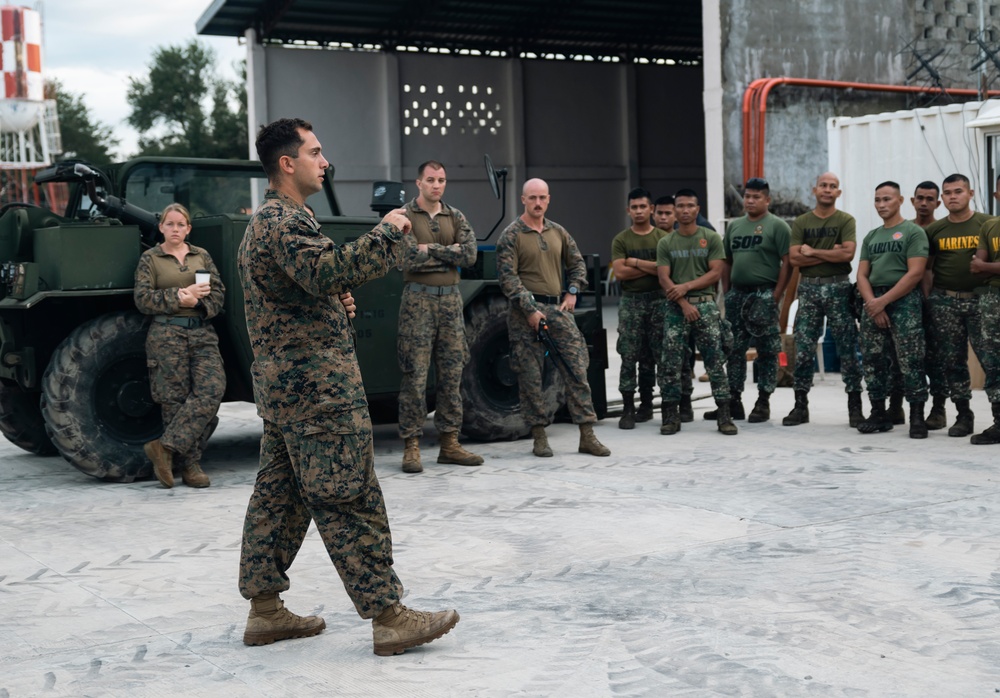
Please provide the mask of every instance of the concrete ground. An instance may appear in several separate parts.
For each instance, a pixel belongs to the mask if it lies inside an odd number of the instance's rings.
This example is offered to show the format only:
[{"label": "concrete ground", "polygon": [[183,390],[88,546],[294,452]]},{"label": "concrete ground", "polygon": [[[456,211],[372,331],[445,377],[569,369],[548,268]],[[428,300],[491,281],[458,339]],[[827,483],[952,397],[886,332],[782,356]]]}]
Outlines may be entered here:
[{"label": "concrete ground", "polygon": [[[613,455],[601,459],[576,453],[577,428],[563,423],[550,429],[555,458],[535,459],[526,441],[471,445],[487,459],[479,468],[437,465],[434,431],[424,439],[426,471],[419,476],[400,473],[401,446],[391,426],[376,429],[376,464],[390,512],[398,574],[408,589],[407,603],[419,609],[458,608],[463,618],[450,635],[391,659],[372,655],[370,624],[357,618],[313,528],[291,571],[292,589],[283,596],[293,611],[322,614],[328,626],[321,636],[248,649],[240,642],[248,606],[235,589],[242,518],[254,480],[260,424],[251,405],[225,405],[204,462],[212,488],[162,490],[155,481],[108,485],[84,476],[57,457],[40,458],[0,444],[0,698],[11,696],[689,696],[982,696],[1000,693],[1000,489],[997,468],[1000,447],[975,446],[937,431],[924,441],[909,440],[905,427],[866,437],[846,425],[846,401],[837,375],[829,375],[811,392],[811,424],[789,429],[779,424],[793,402],[790,388],[777,391],[769,424],[740,424],[740,435],[726,438],[700,417],[711,401],[696,402],[697,419],[672,438],[658,435],[658,420],[624,432],[609,417],[596,430]],[[989,407],[981,390],[974,395],[978,431],[988,423]],[[617,368],[608,371],[609,394],[616,395]]]}]

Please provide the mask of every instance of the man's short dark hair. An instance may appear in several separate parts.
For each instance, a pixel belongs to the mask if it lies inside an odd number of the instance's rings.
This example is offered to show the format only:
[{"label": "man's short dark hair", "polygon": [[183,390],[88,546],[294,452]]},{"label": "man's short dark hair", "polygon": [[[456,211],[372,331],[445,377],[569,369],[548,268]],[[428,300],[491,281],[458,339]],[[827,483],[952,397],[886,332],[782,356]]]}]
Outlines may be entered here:
[{"label": "man's short dark hair", "polygon": [[669,195],[664,195],[657,198],[654,203],[654,207],[667,205],[672,206],[675,204],[674,197]]},{"label": "man's short dark hair", "polygon": [[746,181],[744,189],[747,191],[759,191],[768,196],[770,191],[769,184],[766,179],[759,177],[752,177]]},{"label": "man's short dark hair", "polygon": [[916,194],[916,190],[924,189],[925,190],[934,190],[939,196],[940,189],[936,183],[931,181],[924,181],[920,183],[915,187],[914,194]]},{"label": "man's short dark hair", "polygon": [[299,129],[313,131],[311,123],[299,118],[283,118],[261,127],[258,133],[255,145],[258,157],[269,179],[275,179],[280,174],[279,161],[282,156],[296,157],[301,146],[305,142],[299,134]]},{"label": "man's short dark hair", "polygon": [[645,198],[652,204],[652,197],[649,191],[641,187],[637,187],[628,192],[627,200],[630,204],[634,200]]},{"label": "man's short dark hair", "polygon": [[943,180],[943,185],[958,182],[963,182],[971,188],[971,183],[968,177],[959,173],[955,173],[950,175]]},{"label": "man's short dark hair", "polygon": [[897,192],[901,193],[901,189],[900,185],[896,182],[892,181],[884,181],[876,186],[875,189],[876,191],[884,187],[890,187],[894,188]]},{"label": "man's short dark hair", "polygon": [[699,197],[696,191],[692,189],[688,188],[684,188],[677,191],[674,196],[675,202],[677,198],[683,197],[694,198],[698,203]]},{"label": "man's short dark hair", "polygon": [[429,167],[433,169],[437,169],[446,170],[445,166],[441,163],[437,161],[433,160],[428,160],[418,166],[418,179],[422,178],[425,170]]}]

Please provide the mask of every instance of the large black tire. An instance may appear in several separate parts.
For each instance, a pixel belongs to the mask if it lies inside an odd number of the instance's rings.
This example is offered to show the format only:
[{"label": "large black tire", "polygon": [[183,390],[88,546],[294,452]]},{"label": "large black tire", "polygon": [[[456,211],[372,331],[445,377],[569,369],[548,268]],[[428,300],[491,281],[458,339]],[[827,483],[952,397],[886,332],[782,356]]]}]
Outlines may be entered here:
[{"label": "large black tire", "polygon": [[37,455],[48,456],[56,454],[57,450],[47,434],[40,406],[40,393],[25,391],[18,386],[0,384],[0,433],[16,446]]},{"label": "large black tire", "polygon": [[91,476],[112,481],[128,482],[151,475],[152,466],[143,453],[143,444],[160,436],[163,429],[160,409],[151,398],[145,348],[148,319],[135,312],[120,312],[101,316],[78,327],[57,347],[43,376],[41,409],[49,436],[61,455],[75,467]]},{"label": "large black tire", "polygon": [[[525,437],[531,429],[521,414],[517,376],[511,364],[507,319],[509,306],[506,297],[492,295],[485,299],[478,300],[466,311],[466,333],[471,357],[463,372],[461,388],[463,399],[463,433],[470,438],[482,441],[509,440]],[[562,382],[556,369],[550,368],[546,373],[545,397],[550,414],[554,414],[562,399]]]}]

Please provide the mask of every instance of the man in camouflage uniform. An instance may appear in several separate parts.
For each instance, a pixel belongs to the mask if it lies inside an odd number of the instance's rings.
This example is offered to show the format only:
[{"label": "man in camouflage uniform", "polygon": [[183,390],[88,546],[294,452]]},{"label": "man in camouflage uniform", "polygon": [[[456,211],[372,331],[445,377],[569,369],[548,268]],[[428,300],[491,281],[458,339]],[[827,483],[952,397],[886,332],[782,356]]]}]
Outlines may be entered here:
[{"label": "man in camouflage uniform", "polygon": [[925,339],[922,324],[921,294],[918,287],[925,271],[928,248],[926,236],[920,227],[902,217],[900,210],[903,200],[898,183],[885,181],[875,189],[875,208],[884,225],[868,233],[862,244],[857,279],[858,290],[864,302],[860,335],[865,378],[871,402],[871,413],[857,428],[862,434],[890,431],[894,424],[884,404],[892,382],[893,358],[899,365],[903,376],[906,398],[910,405],[909,437],[926,438],[928,433],[924,418],[924,408],[928,392],[924,376]]},{"label": "man in camouflage uniform", "polygon": [[[779,302],[789,281],[791,270],[788,258],[790,235],[788,223],[768,211],[770,202],[769,185],[763,178],[751,178],[746,182],[743,200],[746,214],[729,223],[724,240],[726,261],[722,274],[722,286],[725,293],[726,317],[733,329],[734,341],[728,359],[727,371],[730,390],[730,414],[735,421],[745,417],[741,398],[746,378],[746,352],[752,344],[758,351],[758,398],[747,420],[752,423],[768,421],[770,416],[769,398],[776,388],[780,351]],[[713,419],[716,414],[709,412],[704,417]]]},{"label": "man in camouflage uniform", "polygon": [[725,371],[726,357],[722,347],[723,323],[715,297],[715,287],[721,275],[725,256],[722,239],[716,232],[697,225],[697,217],[700,209],[696,192],[684,188],[675,195],[675,210],[679,226],[673,233],[662,238],[657,245],[658,278],[668,300],[664,312],[663,348],[659,380],[662,405],[661,435],[677,434],[681,427],[679,407],[682,394],[682,368],[686,361],[685,355],[692,336],[701,351],[710,380],[717,407],[716,416],[718,430],[725,435],[736,435],[738,431],[731,418],[729,385]]},{"label": "man in camouflage uniform", "polygon": [[798,217],[792,224],[789,257],[792,265],[799,268],[798,307],[794,322],[794,335],[796,358],[794,377],[795,406],[782,422],[786,426],[794,426],[809,422],[808,395],[813,383],[813,357],[826,318],[841,361],[841,373],[848,396],[849,425],[856,428],[864,418],[861,399],[862,371],[857,356],[858,331],[852,308],[854,293],[850,277],[852,262],[856,252],[856,222],[852,216],[835,208],[841,192],[839,178],[831,171],[818,176],[812,191],[816,199],[816,208]]},{"label": "man in camouflage uniform", "polygon": [[967,176],[955,173],[944,180],[941,190],[943,202],[949,212],[948,216],[930,225],[926,230],[930,251],[924,282],[924,288],[930,310],[930,326],[928,330],[928,343],[934,347],[934,359],[941,368],[948,393],[957,409],[956,422],[948,429],[948,435],[957,437],[968,436],[974,431],[974,416],[970,408],[971,388],[968,367],[968,348],[969,342],[982,361],[983,351],[979,309],[979,294],[986,280],[984,276],[970,271],[970,265],[978,247],[980,230],[989,217],[986,213],[973,212],[970,205],[974,195]]},{"label": "man in camouflage uniform", "polygon": [[417,180],[418,196],[404,206],[412,227],[412,235],[404,236],[403,247],[404,288],[399,313],[397,352],[402,378],[399,395],[399,433],[405,444],[402,466],[403,472],[418,473],[422,471],[419,443],[427,413],[425,393],[429,369],[433,356],[436,372],[436,401],[434,421],[441,443],[437,462],[473,466],[483,464],[483,458],[464,449],[457,441],[463,418],[462,398],[460,392],[461,376],[469,355],[464,326],[463,303],[458,284],[460,268],[475,265],[477,250],[476,240],[472,229],[462,212],[441,201],[446,185],[446,172],[441,162],[429,161],[419,166]]},{"label": "man in camouflage uniform", "polygon": [[[548,185],[542,179],[531,179],[524,184],[521,199],[525,213],[504,229],[497,242],[497,272],[501,288],[511,304],[507,322],[513,367],[518,376],[520,402],[533,439],[533,454],[540,457],[553,456],[544,428],[552,421],[543,398],[543,373],[545,369],[546,351],[539,339],[540,326],[547,325],[549,333],[565,362],[553,356],[549,358],[562,376],[566,386],[566,397],[570,415],[581,431],[578,452],[607,457],[611,453],[595,436],[593,426],[597,419],[587,378],[589,359],[585,340],[578,328],[573,315],[578,293],[587,286],[586,266],[574,240],[562,226],[544,217],[550,201]],[[569,282],[565,294],[562,289],[564,273]]]},{"label": "man in camouflage uniform", "polygon": [[[652,225],[650,218],[652,207],[650,193],[644,189],[638,188],[629,192],[627,212],[631,219],[631,226],[615,236],[611,249],[612,269],[622,288],[622,295],[618,308],[619,316],[617,350],[621,357],[619,387],[623,400],[623,412],[618,426],[622,429],[634,429],[636,422],[644,422],[652,418],[652,395],[656,377],[656,359],[661,350],[662,338],[664,295],[657,278],[655,255],[657,242],[668,232]],[[640,395],[640,411],[636,413],[634,398],[637,387]],[[690,405],[690,393],[687,398]]]},{"label": "man in camouflage uniform", "polygon": [[325,236],[303,205],[306,197],[321,190],[329,164],[309,123],[298,119],[282,119],[262,128],[256,140],[257,152],[270,181],[264,200],[252,217],[238,254],[248,331],[255,360],[252,369],[255,400],[264,424],[260,467],[245,518],[238,584],[242,595],[252,603],[243,642],[253,645],[318,634],[326,626],[322,617],[299,617],[286,609],[277,594],[290,588],[287,573],[313,520],[347,592],[361,617],[372,619],[375,654],[389,656],[440,637],[459,621],[456,611],[429,613],[413,611],[399,603],[404,591],[393,569],[392,544],[382,493],[374,471],[372,431],[348,313],[337,294],[382,276],[398,261],[400,239],[411,227],[401,208],[389,213],[373,231],[341,247]]},{"label": "man in camouflage uniform", "polygon": [[[970,265],[970,272],[983,275],[987,280],[979,300],[982,353],[980,357],[985,373],[985,390],[991,404],[993,423],[981,433],[971,436],[971,444],[1000,444],[1000,217],[995,217],[982,226],[980,233],[977,252]],[[1000,177],[995,184],[994,198],[1000,202]]]}]

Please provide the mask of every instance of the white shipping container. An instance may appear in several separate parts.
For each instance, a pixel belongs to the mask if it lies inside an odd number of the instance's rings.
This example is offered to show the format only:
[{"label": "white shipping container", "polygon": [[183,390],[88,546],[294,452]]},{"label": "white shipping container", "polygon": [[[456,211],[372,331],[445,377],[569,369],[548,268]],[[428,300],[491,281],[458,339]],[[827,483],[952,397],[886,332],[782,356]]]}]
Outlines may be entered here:
[{"label": "white shipping container", "polygon": [[[855,216],[857,223],[859,248],[863,237],[882,223],[874,209],[873,199],[876,185],[887,180],[898,182],[906,199],[901,213],[908,219],[916,217],[910,199],[917,184],[926,180],[934,181],[939,187],[946,176],[957,172],[968,176],[975,192],[973,209],[997,215],[998,211],[993,195],[995,182],[1000,169],[1000,99],[853,117],[834,117],[827,120],[829,169],[840,177],[843,194],[837,207]],[[938,218],[947,216],[943,203],[936,213]]]}]

